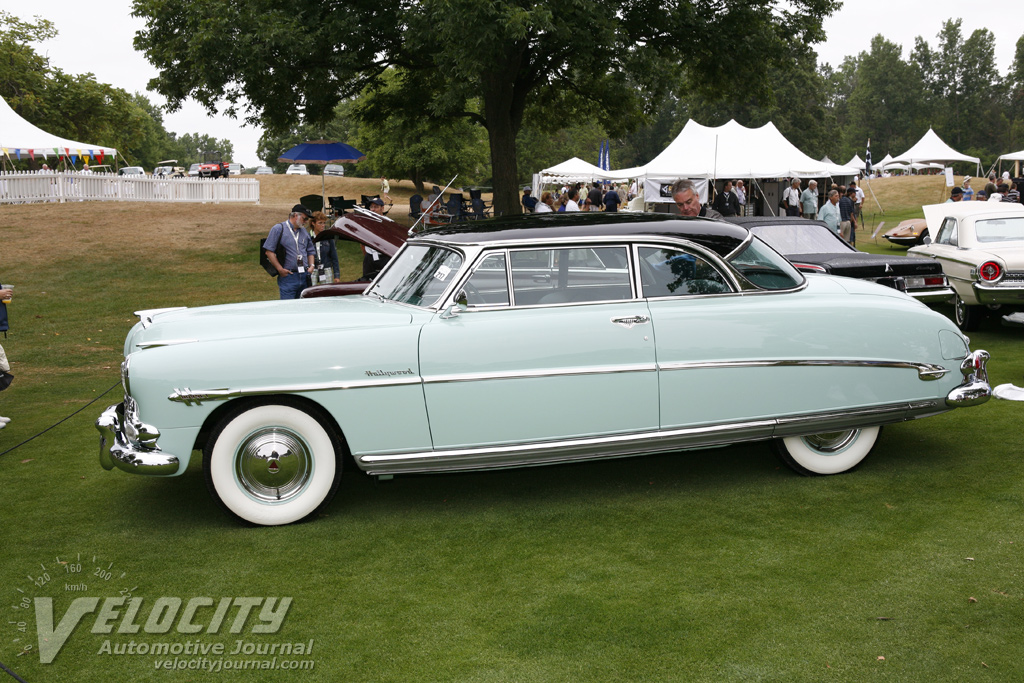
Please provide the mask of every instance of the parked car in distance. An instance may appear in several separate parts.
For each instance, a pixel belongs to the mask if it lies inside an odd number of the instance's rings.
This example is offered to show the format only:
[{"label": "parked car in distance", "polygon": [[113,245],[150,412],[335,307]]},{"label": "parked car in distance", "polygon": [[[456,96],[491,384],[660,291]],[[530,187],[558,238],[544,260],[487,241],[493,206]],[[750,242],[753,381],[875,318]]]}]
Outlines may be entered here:
[{"label": "parked car in distance", "polygon": [[229,175],[241,175],[242,169],[241,164],[235,163],[229,163],[228,166]]},{"label": "parked car in distance", "polygon": [[206,160],[199,164],[198,171],[199,177],[210,178],[227,178],[229,175],[229,163],[221,160],[219,153],[214,152],[205,154]]},{"label": "parked car in distance", "polygon": [[324,168],[323,175],[328,176],[344,176],[345,174],[343,165],[337,164],[327,164]]},{"label": "parked car in distance", "polygon": [[199,170],[200,164],[198,163],[191,164],[188,172],[188,176],[194,177],[199,175]]},{"label": "parked car in distance", "polygon": [[891,243],[900,246],[909,247],[923,244],[925,239],[929,234],[927,227],[927,223],[925,219],[909,219],[901,222],[895,227],[884,233],[883,237]]},{"label": "parked car in distance", "polygon": [[[802,474],[836,474],[856,467],[875,445],[881,426],[985,402],[989,396],[985,351],[970,351],[967,340],[947,318],[892,289],[859,280],[822,275],[807,278],[748,229],[723,222],[658,215],[595,212],[508,217],[427,231],[408,240],[363,295],[141,311],[125,342],[121,373],[125,398],[98,418],[101,466],[157,476],[185,473],[193,450],[202,449],[207,488],[227,512],[252,524],[283,525],[317,513],[335,495],[346,457],[371,476],[507,468],[709,447],[738,442],[771,441],[786,464]],[[280,353],[288,349],[329,349],[323,353]],[[266,334],[268,320],[275,320],[275,334]]]},{"label": "parked car in distance", "polygon": [[185,177],[186,173],[184,168],[179,166],[170,166],[164,165],[155,167],[153,174],[154,177],[165,177],[169,178],[174,177]]},{"label": "parked car in distance", "polygon": [[138,166],[129,166],[121,168],[118,172],[118,175],[127,176],[146,176],[145,172],[143,168]]},{"label": "parked car in distance", "polygon": [[274,173],[271,167],[267,166],[258,166],[255,171],[255,175],[273,174]]},{"label": "parked car in distance", "polygon": [[303,164],[291,164],[286,171],[286,175],[309,175],[306,166]]},{"label": "parked car in distance", "polygon": [[963,331],[976,330],[988,310],[1012,309],[1024,305],[1024,206],[1017,203],[991,202],[956,202],[923,206],[928,228],[935,239],[909,249],[908,256],[932,260],[941,265],[955,292],[953,300],[955,321]]},{"label": "parked car in distance", "polygon": [[867,280],[904,292],[924,303],[942,303],[952,298],[953,292],[940,265],[901,255],[878,255],[858,251],[834,232],[823,222],[794,217],[781,216],[777,217],[731,217],[726,220],[745,227],[788,259],[801,271],[809,273],[824,273]]}]

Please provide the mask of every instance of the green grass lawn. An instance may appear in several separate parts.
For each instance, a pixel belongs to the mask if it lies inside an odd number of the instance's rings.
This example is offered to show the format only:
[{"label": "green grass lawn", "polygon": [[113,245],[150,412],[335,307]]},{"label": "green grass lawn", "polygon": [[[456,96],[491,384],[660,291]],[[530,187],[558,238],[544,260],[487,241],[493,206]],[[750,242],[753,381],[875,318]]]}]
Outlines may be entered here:
[{"label": "green grass lawn", "polygon": [[[151,479],[100,469],[94,421],[102,408],[121,399],[119,388],[32,442],[0,456],[2,491],[0,660],[28,681],[720,681],[946,681],[1019,679],[1024,648],[1024,470],[1020,442],[1024,405],[1000,402],[885,428],[875,452],[853,474],[803,479],[780,465],[764,444],[574,465],[499,472],[399,477],[386,483],[349,471],[327,513],[309,523],[280,528],[242,528],[209,499],[197,460],[181,478]],[[217,252],[151,253],[143,271],[127,270],[123,261],[87,249],[70,262],[5,265],[4,280],[18,283],[7,348],[17,380],[0,398],[0,412],[15,419],[0,435],[0,452],[59,421],[117,382],[121,345],[138,309],[277,297],[274,281],[259,270],[248,237]],[[38,661],[33,611],[13,609],[25,598],[51,597],[57,623],[76,597],[117,597],[123,590],[143,599],[141,625],[157,598],[292,597],[286,620],[276,634],[251,633],[255,613],[236,635],[227,623],[216,633],[117,634],[94,633],[95,614],[86,615],[51,665]],[[221,643],[230,652],[237,640],[261,644],[315,642],[311,655],[281,658],[315,661],[312,671],[173,671],[155,668],[165,657],[103,653],[105,640],[119,645],[136,643]],[[991,383],[1024,382],[1021,332],[999,327],[994,318],[972,337],[972,347],[991,351]],[[358,271],[359,253],[344,254],[349,274]],[[193,621],[209,625],[212,608]]]}]

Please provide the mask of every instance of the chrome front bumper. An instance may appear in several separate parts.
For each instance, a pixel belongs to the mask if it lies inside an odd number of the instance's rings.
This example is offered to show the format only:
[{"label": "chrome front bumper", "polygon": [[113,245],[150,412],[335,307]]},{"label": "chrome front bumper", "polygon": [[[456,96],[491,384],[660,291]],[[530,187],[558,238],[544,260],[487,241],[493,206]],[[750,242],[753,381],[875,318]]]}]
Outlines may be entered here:
[{"label": "chrome front bumper", "polygon": [[[100,465],[108,471],[115,467],[126,472],[149,475],[173,475],[179,470],[179,457],[161,452],[155,444],[159,434],[158,430],[134,420],[125,421],[125,403],[118,403],[107,408],[96,421],[96,426],[101,435],[100,444]],[[138,446],[132,443],[138,441]],[[129,438],[128,433],[134,436]]]},{"label": "chrome front bumper", "polygon": [[965,407],[979,405],[987,401],[992,395],[992,391],[988,381],[986,364],[990,357],[989,352],[982,350],[978,350],[969,354],[961,363],[961,372],[964,377],[964,382],[955,388],[947,395],[946,404],[952,407]]}]

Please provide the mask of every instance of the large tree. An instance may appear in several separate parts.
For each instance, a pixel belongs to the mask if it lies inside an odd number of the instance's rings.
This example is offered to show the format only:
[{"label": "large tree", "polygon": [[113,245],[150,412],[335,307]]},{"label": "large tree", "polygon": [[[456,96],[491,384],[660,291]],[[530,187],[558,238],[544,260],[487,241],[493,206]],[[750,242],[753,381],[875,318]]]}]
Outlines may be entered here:
[{"label": "large tree", "polygon": [[151,85],[175,106],[191,96],[213,110],[223,105],[229,113],[244,113],[249,121],[280,130],[293,127],[297,121],[328,121],[336,103],[377,85],[387,68],[403,69],[407,91],[430,96],[420,116],[447,118],[458,114],[482,124],[488,132],[496,211],[518,213],[516,138],[528,109],[557,129],[567,117],[595,117],[611,135],[627,131],[640,122],[646,101],[659,102],[667,83],[662,74],[670,63],[689,75],[689,87],[707,92],[768,92],[772,85],[735,65],[785,66],[793,44],[822,40],[821,20],[838,6],[837,0],[611,0],[604,3],[571,0],[555,5],[534,0],[228,0],[134,0],[134,14],[147,22],[134,43],[160,71]]},{"label": "large tree", "polygon": [[880,34],[872,38],[870,51],[859,54],[856,80],[848,100],[849,117],[845,132],[847,144],[857,150],[870,138],[878,158],[888,151],[897,156],[916,142],[927,128],[927,118],[923,115],[920,105],[924,97],[924,85],[918,68],[902,59],[900,46],[887,40]]}]

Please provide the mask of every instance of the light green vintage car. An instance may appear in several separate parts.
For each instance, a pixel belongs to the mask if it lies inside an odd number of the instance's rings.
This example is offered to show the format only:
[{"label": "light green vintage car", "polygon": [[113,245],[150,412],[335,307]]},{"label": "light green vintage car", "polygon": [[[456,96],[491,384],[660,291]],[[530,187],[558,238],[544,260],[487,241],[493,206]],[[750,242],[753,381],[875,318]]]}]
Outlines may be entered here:
[{"label": "light green vintage car", "polygon": [[950,321],[896,290],[853,279],[803,274],[744,228],[723,222],[652,215],[594,214],[521,216],[431,231],[410,239],[363,295],[138,312],[141,321],[127,335],[122,373],[125,399],[100,416],[101,464],[134,473],[175,476],[187,469],[193,450],[201,450],[210,493],[232,514],[254,524],[274,525],[300,521],[328,503],[338,486],[344,460],[379,478],[398,474],[515,467],[709,447],[745,441],[772,441],[785,462],[801,474],[835,474],[856,467],[875,445],[880,425],[933,415],[989,399],[985,351],[970,352],[967,340]]}]

